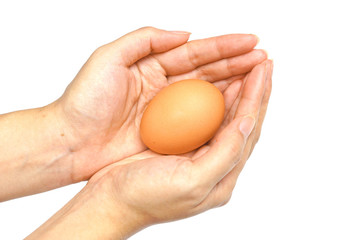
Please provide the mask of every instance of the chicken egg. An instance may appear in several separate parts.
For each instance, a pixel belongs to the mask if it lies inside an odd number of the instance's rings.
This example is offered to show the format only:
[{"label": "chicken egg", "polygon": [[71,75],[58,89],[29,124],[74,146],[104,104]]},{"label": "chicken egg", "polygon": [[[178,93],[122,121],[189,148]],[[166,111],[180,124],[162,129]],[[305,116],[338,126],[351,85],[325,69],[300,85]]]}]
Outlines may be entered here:
[{"label": "chicken egg", "polygon": [[203,145],[213,137],[223,121],[225,109],[224,99],[222,93],[212,84],[206,81],[195,79],[189,79],[176,82],[162,89],[149,103],[143,114],[140,125],[140,132],[141,138],[144,144],[153,151],[162,154],[179,154],[191,151]]}]

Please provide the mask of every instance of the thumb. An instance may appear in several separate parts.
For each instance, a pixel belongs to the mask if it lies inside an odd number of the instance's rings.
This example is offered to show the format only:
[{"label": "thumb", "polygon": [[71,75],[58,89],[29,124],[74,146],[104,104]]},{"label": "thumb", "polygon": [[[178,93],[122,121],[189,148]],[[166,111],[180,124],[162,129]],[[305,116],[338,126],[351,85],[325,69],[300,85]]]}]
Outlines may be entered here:
[{"label": "thumb", "polygon": [[217,140],[204,155],[202,155],[199,159],[195,160],[195,164],[199,168],[198,170],[203,179],[203,184],[209,184],[214,185],[218,183],[223,177],[231,171],[238,162],[246,144],[247,139],[253,130],[255,125],[255,120],[252,116],[247,116],[243,118],[237,118],[232,121],[220,134]]},{"label": "thumb", "polygon": [[114,41],[106,45],[111,49],[112,54],[115,54],[119,60],[121,65],[127,66],[131,65],[142,58],[152,53],[157,53],[164,52],[186,43],[190,35],[190,32],[174,31],[167,31],[159,29],[152,27],[144,27],[129,33]]}]

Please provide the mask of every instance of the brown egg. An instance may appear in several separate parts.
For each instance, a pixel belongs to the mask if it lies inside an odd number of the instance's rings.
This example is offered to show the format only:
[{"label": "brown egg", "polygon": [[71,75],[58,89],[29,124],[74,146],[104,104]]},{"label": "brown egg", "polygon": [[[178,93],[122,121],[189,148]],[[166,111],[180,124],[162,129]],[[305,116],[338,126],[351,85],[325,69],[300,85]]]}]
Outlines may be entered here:
[{"label": "brown egg", "polygon": [[163,154],[179,154],[191,151],[199,147],[204,144],[212,138],[223,121],[225,108],[223,94],[212,84],[203,80],[191,79],[177,82],[170,85],[161,90],[149,103],[143,115],[140,126],[140,132],[142,140],[146,146],[155,152]]}]

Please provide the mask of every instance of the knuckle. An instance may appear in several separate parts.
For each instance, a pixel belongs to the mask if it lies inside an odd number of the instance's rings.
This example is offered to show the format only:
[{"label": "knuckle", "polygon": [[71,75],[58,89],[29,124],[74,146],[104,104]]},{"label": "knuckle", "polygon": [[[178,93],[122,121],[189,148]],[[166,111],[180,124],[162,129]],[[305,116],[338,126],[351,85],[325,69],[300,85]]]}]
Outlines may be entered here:
[{"label": "knuckle", "polygon": [[150,26],[146,26],[144,27],[138,29],[138,30],[143,32],[150,33],[151,33],[157,30],[155,27]]},{"label": "knuckle", "polygon": [[236,71],[234,71],[238,69],[237,63],[235,58],[228,58],[230,59],[225,59],[226,66],[227,72],[228,70],[228,75],[233,76],[237,75],[239,73]]},{"label": "knuckle", "polygon": [[209,69],[205,67],[201,67],[196,70],[196,74],[197,78],[204,80],[208,80],[207,81],[211,80],[211,76],[213,76],[213,72]]},{"label": "knuckle", "polygon": [[196,42],[190,42],[186,44],[186,48],[188,55],[188,59],[191,65],[195,68],[200,65],[201,60],[201,56],[199,55],[198,51],[195,51],[194,49]]},{"label": "knuckle", "polygon": [[205,192],[204,188],[196,184],[193,184],[188,190],[188,195],[190,199],[191,200],[197,202],[201,201],[204,197],[205,196]]},{"label": "knuckle", "polygon": [[100,46],[94,50],[91,56],[91,58],[98,58],[104,55],[106,51],[107,47],[106,43],[105,45]]},{"label": "knuckle", "polygon": [[193,181],[193,184],[190,184],[189,188],[188,186],[187,197],[189,201],[192,205],[197,205],[199,204],[205,199],[209,192],[209,188],[204,185],[199,184],[199,182]]}]

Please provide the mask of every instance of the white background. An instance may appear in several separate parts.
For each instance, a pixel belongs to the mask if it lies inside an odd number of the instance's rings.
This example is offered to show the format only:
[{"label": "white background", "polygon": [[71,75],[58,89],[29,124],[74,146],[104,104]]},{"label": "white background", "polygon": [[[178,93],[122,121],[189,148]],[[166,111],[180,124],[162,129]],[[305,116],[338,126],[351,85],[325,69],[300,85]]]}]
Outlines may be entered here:
[{"label": "white background", "polygon": [[[132,239],[277,239],[360,239],[360,192],[359,115],[360,48],[359,25],[360,21],[358,1],[258,1],[254,0],[240,1],[198,1],[194,0],[170,1],[50,1],[0,1],[0,113],[46,105],[59,97],[95,48],[137,28],[148,25],[170,30],[186,30],[192,32],[191,40],[227,33],[255,33],[262,39],[258,48],[265,48],[274,60],[273,93],[261,139],[240,177],[231,201],[228,205],[185,220],[153,226],[135,235]],[[21,239],[28,235],[72,198],[86,183],[81,183],[45,193],[0,203],[0,239]]]}]

